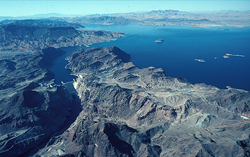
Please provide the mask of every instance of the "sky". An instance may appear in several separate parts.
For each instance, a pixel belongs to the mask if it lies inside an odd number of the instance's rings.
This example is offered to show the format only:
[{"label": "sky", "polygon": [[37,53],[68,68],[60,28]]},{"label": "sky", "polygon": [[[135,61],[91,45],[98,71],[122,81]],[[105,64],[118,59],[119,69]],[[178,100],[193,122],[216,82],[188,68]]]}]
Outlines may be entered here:
[{"label": "sky", "polygon": [[53,0],[55,1],[45,0],[40,1],[34,0],[25,0],[27,1],[19,0],[7,0],[9,1],[0,0],[0,16],[12,16],[14,17],[40,14],[55,13],[70,15],[78,15],[99,14],[122,13],[137,12],[141,12],[155,10],[174,10],[194,12],[208,12],[226,10],[232,10],[243,11],[250,10],[250,0],[235,1],[235,0],[220,1],[216,0],[197,0],[193,1],[189,0],[174,0],[176,1],[168,0],[153,1],[147,0],[148,1],[139,0],[135,1],[129,0],[124,1],[118,0],[111,0],[107,1],[103,0],[98,1],[94,0],[70,0],[72,1],[64,0]]}]

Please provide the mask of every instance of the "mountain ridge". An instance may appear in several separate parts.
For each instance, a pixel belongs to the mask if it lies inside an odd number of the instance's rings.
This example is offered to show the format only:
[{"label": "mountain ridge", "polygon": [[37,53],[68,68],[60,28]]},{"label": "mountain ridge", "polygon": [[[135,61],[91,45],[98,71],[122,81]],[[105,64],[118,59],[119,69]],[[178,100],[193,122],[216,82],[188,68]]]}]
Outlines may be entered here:
[{"label": "mountain ridge", "polygon": [[[140,69],[130,62],[122,62],[123,57],[118,55],[125,53],[117,47],[106,47],[102,48],[82,49],[72,53],[66,58],[69,62],[66,68],[71,69],[73,74],[78,76],[74,83],[75,88],[81,101],[82,109],[77,121],[65,132],[40,151],[36,155],[41,156],[45,155],[49,156],[58,155],[57,149],[61,155],[82,156],[178,156],[182,155],[189,156],[247,156],[249,151],[249,141],[250,92],[234,89],[219,89],[215,87],[203,84],[192,84],[183,79],[173,78],[169,77],[162,69],[151,67]],[[114,51],[120,51],[120,53],[114,53]]]},{"label": "mountain ridge", "polygon": [[68,23],[64,21],[57,23],[53,23],[56,21],[44,20],[24,20],[22,21],[7,21],[2,23],[0,30],[1,35],[0,38],[0,51],[30,51],[42,49],[49,47],[56,47],[54,48],[73,46],[87,46],[94,43],[103,42],[113,40],[126,35],[124,33],[104,31],[98,31],[86,30],[82,25]]}]

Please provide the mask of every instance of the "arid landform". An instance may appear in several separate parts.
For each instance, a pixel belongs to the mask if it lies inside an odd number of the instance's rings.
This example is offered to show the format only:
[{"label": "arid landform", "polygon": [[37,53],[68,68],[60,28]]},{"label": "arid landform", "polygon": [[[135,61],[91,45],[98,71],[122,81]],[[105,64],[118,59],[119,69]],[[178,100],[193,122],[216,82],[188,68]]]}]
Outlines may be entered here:
[{"label": "arid landform", "polygon": [[96,15],[73,18],[57,18],[26,20],[9,20],[1,21],[0,28],[0,113],[0,156],[104,156],[200,156],[240,156],[250,156],[250,95],[249,91],[228,87],[228,89],[221,89],[205,84],[192,84],[182,78],[173,78],[169,76],[160,68],[151,67],[140,69],[130,61],[130,55],[115,46],[109,47],[100,47],[88,49],[81,49],[72,53],[65,58],[68,62],[65,68],[69,69],[78,79],[65,84],[55,84],[54,75],[48,68],[52,66],[52,62],[56,57],[65,53],[59,47],[80,46],[86,46],[94,43],[110,41],[126,35],[120,32],[98,31],[85,29],[82,23],[97,24],[132,24],[130,23],[157,25],[180,24],[204,27],[217,26],[249,26],[249,13],[236,12],[220,13],[215,18],[216,13],[210,13],[202,14],[171,11],[154,11],[146,13],[139,13],[108,15]]},{"label": "arid landform", "polygon": [[118,24],[131,24],[154,25],[159,26],[172,25],[190,25],[196,27],[204,27],[227,26],[234,26],[239,27],[250,26],[250,11],[241,12],[233,11],[226,12],[206,13],[187,12],[175,10],[155,10],[150,12],[134,13],[121,14],[93,15],[81,17],[69,18],[64,18],[66,21],[74,23],[97,24],[103,24],[107,25]]}]

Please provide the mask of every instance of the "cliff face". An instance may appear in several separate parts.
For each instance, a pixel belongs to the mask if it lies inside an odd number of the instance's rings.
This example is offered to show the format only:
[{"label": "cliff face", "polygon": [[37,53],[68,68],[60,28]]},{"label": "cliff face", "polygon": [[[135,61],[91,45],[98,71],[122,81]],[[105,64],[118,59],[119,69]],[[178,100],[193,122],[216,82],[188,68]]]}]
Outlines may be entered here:
[{"label": "cliff face", "polygon": [[81,27],[77,27],[78,30],[74,28],[75,24],[66,23],[60,24],[60,23],[52,25],[52,22],[47,22],[36,20],[25,20],[23,21],[16,21],[7,23],[3,23],[0,28],[0,51],[31,51],[38,50],[50,47],[56,47],[54,48],[73,46],[86,46],[95,43],[109,41],[121,37],[126,35],[123,33],[112,32],[104,31],[94,31],[86,30]]},{"label": "cliff face", "polygon": [[55,27],[41,26],[17,25],[12,24],[8,25],[5,25],[2,27],[6,33],[6,36],[12,36],[17,38],[20,39],[26,38],[33,39],[33,40],[39,38],[51,38],[51,40],[54,40],[62,36],[66,37],[72,37],[77,36],[80,34],[72,27]]},{"label": "cliff face", "polygon": [[70,97],[66,89],[62,86],[54,85],[53,80],[54,74],[45,68],[50,65],[53,58],[64,53],[63,51],[52,48],[47,49],[27,54],[13,56],[12,58],[0,60],[0,66],[1,70],[0,77],[0,149],[0,156],[17,156],[37,146],[63,125],[65,120],[69,116],[71,108],[71,102]]},{"label": "cliff face", "polygon": [[137,68],[133,63],[128,62],[130,56],[116,47],[108,47],[106,48],[96,48],[85,50],[79,50],[71,54],[66,58],[70,63],[66,67],[79,77],[73,84],[81,100],[82,110],[77,119],[62,135],[54,137],[45,148],[40,150],[36,155],[46,155],[97,156],[249,156],[250,140],[250,123],[249,119],[250,115],[250,92],[236,89],[221,89],[203,84],[190,84],[186,80],[168,77],[163,70],[152,67],[141,69]]}]

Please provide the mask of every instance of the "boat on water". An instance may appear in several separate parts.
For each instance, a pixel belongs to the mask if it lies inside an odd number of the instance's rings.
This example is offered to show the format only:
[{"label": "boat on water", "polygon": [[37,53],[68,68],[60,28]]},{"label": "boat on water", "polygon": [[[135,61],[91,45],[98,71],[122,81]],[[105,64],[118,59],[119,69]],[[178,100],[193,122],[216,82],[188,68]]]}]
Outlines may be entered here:
[{"label": "boat on water", "polygon": [[159,39],[154,41],[157,43],[163,43],[165,41],[161,39]]}]

